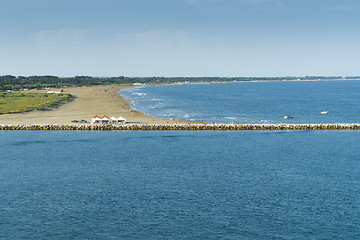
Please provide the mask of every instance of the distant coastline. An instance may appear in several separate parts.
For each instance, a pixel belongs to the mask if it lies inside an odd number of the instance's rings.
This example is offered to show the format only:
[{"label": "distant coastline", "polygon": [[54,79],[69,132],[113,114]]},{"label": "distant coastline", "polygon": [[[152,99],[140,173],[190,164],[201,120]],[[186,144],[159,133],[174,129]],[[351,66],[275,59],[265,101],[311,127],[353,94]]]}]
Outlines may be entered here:
[{"label": "distant coastline", "polygon": [[87,76],[61,77],[48,75],[40,76],[27,76],[29,77],[19,76],[5,75],[0,77],[0,92],[9,90],[16,91],[27,89],[59,88],[70,87],[76,87],[109,85],[139,85],[144,84],[148,85],[165,84],[184,84],[188,83],[192,84],[199,83],[215,83],[238,82],[269,81],[309,81],[332,80],[360,80],[360,76],[309,76],[301,77],[297,76],[275,77],[127,77],[123,76],[115,77],[95,77]]},{"label": "distant coastline", "polygon": [[[161,118],[150,116],[132,109],[129,101],[120,95],[119,91],[126,88],[132,88],[140,86],[157,85],[201,84],[224,83],[230,83],[226,82],[209,81],[211,82],[158,83],[139,83],[127,84],[105,85],[74,87],[64,87],[65,93],[71,94],[74,98],[74,100],[50,111],[35,111],[12,114],[6,114],[0,115],[0,124],[42,124],[71,125],[73,120],[85,120],[89,123],[93,115],[105,115],[118,117],[122,116],[129,122],[133,124],[188,124],[201,123],[187,120]],[[294,79],[286,80],[282,79],[272,80],[262,80],[254,78],[250,81],[234,81],[237,82],[260,82],[283,81],[337,81],[360,80],[360,78],[353,78],[307,79]],[[26,91],[43,93],[49,90],[47,87],[46,90],[28,90]],[[59,90],[56,88],[50,88],[50,90]],[[101,89],[106,90],[108,91],[101,91]]]}]

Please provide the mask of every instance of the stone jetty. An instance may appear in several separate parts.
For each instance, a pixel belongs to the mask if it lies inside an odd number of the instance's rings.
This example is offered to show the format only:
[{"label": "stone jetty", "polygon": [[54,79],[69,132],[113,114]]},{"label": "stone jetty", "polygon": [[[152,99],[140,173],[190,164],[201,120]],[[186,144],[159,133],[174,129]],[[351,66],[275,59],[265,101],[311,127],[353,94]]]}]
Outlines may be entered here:
[{"label": "stone jetty", "polygon": [[208,124],[204,123],[204,124],[137,124],[111,125],[89,125],[85,124],[83,125],[79,124],[75,125],[52,125],[48,124],[44,125],[4,125],[0,124],[0,130],[86,130],[90,131],[95,130],[103,131],[116,130],[332,130],[353,130],[360,129],[360,123],[353,123],[349,124],[345,123],[323,124]]}]

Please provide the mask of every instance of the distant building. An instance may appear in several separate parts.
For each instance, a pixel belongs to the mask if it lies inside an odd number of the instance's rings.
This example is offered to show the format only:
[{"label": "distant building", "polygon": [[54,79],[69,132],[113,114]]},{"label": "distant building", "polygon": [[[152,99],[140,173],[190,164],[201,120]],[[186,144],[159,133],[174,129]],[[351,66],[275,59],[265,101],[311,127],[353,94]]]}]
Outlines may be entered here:
[{"label": "distant building", "polygon": [[54,93],[57,94],[63,93],[65,91],[62,89],[59,91],[47,91],[48,94]]}]

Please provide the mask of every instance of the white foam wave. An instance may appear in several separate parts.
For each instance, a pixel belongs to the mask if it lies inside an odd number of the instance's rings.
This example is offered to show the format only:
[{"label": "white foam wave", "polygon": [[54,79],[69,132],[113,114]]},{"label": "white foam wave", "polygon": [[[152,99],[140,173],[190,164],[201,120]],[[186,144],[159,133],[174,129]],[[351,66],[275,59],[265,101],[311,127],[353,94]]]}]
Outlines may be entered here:
[{"label": "white foam wave", "polygon": [[146,96],[146,93],[136,92],[135,92],[132,94],[139,96]]}]

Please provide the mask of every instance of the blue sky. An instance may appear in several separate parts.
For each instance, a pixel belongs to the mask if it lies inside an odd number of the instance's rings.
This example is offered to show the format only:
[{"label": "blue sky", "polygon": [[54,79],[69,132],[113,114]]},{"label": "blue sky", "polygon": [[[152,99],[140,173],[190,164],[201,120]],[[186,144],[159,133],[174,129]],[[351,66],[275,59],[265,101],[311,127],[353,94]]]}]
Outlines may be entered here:
[{"label": "blue sky", "polygon": [[212,76],[295,76],[318,75],[360,75],[359,59],[360,53],[360,1],[356,0],[30,0],[0,0],[0,75],[10,74],[15,76],[42,75],[48,74],[62,76],[88,75],[93,76]]}]

